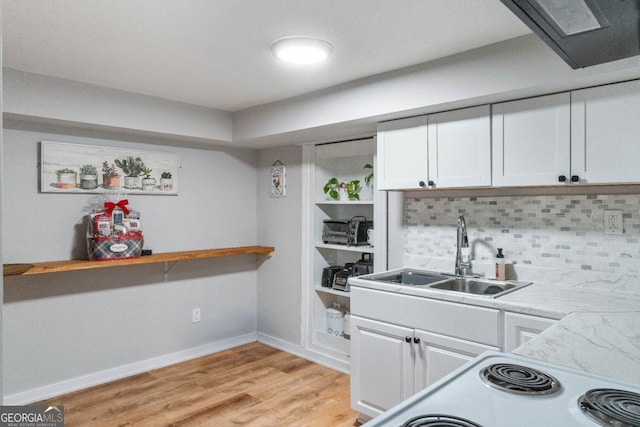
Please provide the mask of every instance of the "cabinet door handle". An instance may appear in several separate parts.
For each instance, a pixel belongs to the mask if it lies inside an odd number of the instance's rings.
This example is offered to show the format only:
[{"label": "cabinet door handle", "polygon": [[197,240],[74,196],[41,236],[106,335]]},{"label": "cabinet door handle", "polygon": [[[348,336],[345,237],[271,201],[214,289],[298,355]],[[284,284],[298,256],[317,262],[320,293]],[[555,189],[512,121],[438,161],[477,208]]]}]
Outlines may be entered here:
[{"label": "cabinet door handle", "polygon": [[579,182],[580,179],[578,175],[572,175],[571,178],[571,182]]},{"label": "cabinet door handle", "polygon": [[416,337],[415,338],[414,336],[413,341],[415,344],[419,344],[420,342],[420,338]]},{"label": "cabinet door handle", "polygon": [[566,182],[566,177],[565,175],[561,175],[558,177],[558,181],[561,182]]},{"label": "cabinet door handle", "polygon": [[433,180],[429,180],[428,183],[428,184],[430,187],[434,187],[435,186],[435,182]]},{"label": "cabinet door handle", "polygon": [[419,184],[419,185],[421,188],[425,188],[426,186],[426,185],[424,181],[420,181]]},{"label": "cabinet door handle", "polygon": [[410,336],[407,336],[406,335],[405,340],[407,343],[411,343],[412,339]]}]

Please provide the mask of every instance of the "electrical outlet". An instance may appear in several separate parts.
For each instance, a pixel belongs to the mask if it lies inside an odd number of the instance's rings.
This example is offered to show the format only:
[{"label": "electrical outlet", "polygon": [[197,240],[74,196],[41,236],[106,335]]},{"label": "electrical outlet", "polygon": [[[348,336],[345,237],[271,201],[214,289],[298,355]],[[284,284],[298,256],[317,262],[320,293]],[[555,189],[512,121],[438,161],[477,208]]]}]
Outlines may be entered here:
[{"label": "electrical outlet", "polygon": [[623,234],[623,225],[622,210],[604,210],[604,234]]},{"label": "electrical outlet", "polygon": [[199,323],[201,320],[201,313],[200,308],[193,308],[192,311],[192,323]]}]

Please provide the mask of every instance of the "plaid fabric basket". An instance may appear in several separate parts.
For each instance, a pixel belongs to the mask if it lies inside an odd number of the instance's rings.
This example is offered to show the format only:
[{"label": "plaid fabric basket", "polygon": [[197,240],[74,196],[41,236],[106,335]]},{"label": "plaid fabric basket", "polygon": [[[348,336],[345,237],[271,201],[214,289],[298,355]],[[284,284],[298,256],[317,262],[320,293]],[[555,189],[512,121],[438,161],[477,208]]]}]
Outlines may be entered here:
[{"label": "plaid fabric basket", "polygon": [[136,237],[124,237],[119,239],[108,237],[87,237],[87,249],[90,260],[101,261],[134,258],[140,257],[144,241],[141,235]]}]

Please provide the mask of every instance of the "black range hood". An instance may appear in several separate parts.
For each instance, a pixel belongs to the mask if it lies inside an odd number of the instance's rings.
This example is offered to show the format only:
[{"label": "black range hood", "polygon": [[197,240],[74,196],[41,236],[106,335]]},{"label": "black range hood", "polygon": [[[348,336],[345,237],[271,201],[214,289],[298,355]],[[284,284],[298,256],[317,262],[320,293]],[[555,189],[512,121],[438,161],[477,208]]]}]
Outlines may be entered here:
[{"label": "black range hood", "polygon": [[566,62],[575,69],[613,61],[633,56],[640,55],[640,0],[500,0],[544,41]]}]

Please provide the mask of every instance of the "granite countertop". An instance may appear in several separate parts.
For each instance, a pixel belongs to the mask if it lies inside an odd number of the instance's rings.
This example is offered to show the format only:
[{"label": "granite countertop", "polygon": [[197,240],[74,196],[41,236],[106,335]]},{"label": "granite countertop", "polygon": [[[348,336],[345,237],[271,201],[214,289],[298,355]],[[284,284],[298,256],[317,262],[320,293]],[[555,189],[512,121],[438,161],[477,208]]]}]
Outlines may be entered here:
[{"label": "granite countertop", "polygon": [[388,283],[368,281],[355,277],[350,279],[350,285],[391,292],[491,308],[554,319],[559,321],[512,353],[615,379],[627,383],[640,384],[640,309],[640,294],[600,290],[593,282],[587,287],[566,286],[550,283],[535,283],[497,298],[490,298]]}]

